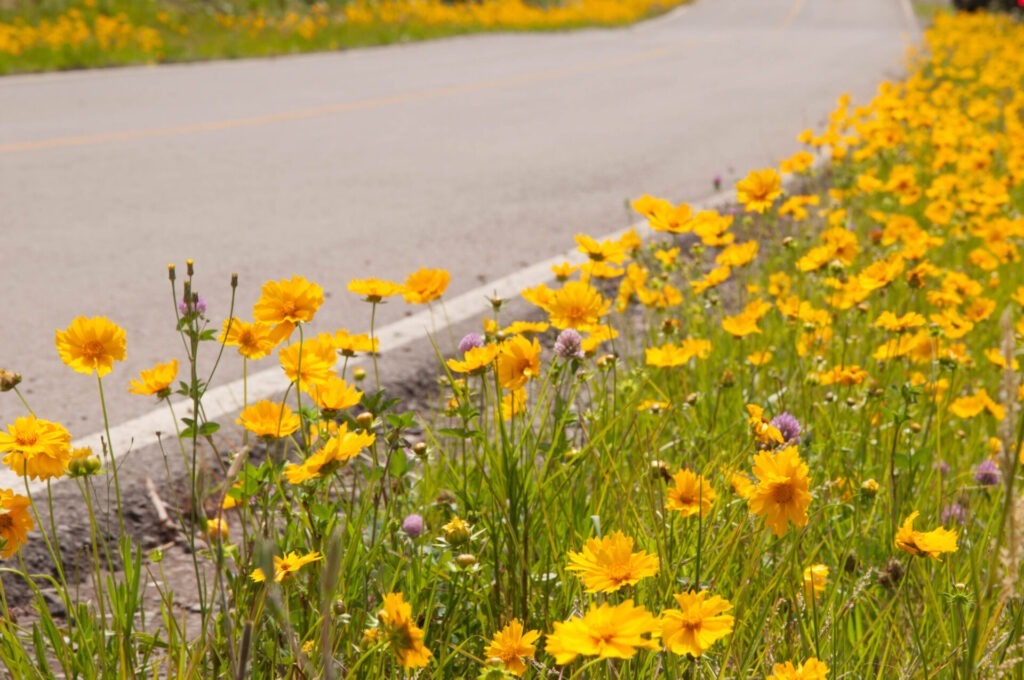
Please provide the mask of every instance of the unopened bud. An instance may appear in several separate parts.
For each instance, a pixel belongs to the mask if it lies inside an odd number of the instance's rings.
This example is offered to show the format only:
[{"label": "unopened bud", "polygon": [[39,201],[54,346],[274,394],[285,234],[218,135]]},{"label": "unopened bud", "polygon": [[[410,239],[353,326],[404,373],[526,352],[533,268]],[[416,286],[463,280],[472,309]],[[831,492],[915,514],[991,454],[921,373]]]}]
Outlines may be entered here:
[{"label": "unopened bud", "polygon": [[372,428],[374,419],[373,414],[368,412],[362,412],[356,418],[356,424],[359,429],[364,431],[368,431]]},{"label": "unopened bud", "polygon": [[463,568],[467,568],[477,564],[477,558],[471,554],[465,553],[457,556],[455,559],[457,565]]},{"label": "unopened bud", "polygon": [[427,456],[428,450],[426,443],[422,442],[417,442],[412,448],[413,454],[420,458],[424,458]]},{"label": "unopened bud", "polygon": [[12,390],[22,381],[22,377],[20,374],[6,370],[0,369],[0,392],[6,392]]},{"label": "unopened bud", "polygon": [[610,369],[614,367],[616,362],[616,357],[612,354],[607,354],[598,358],[596,364],[599,369],[606,370]]},{"label": "unopened bud", "polygon": [[353,370],[353,379],[357,382],[361,382],[366,378],[367,374],[365,370],[361,367],[355,367]]},{"label": "unopened bud", "polygon": [[191,259],[187,259],[186,262],[187,275],[191,278],[194,274],[194,261]]},{"label": "unopened bud", "polygon": [[864,480],[861,485],[861,494],[868,498],[874,498],[877,494],[879,490],[879,485],[877,481],[872,478]]},{"label": "unopened bud", "polygon": [[730,369],[725,369],[722,374],[720,380],[720,386],[727,388],[734,386],[736,381],[735,375]]},{"label": "unopened bud", "polygon": [[236,273],[232,273],[231,278],[231,286],[233,289],[238,287],[238,274]]},{"label": "unopened bud", "polygon": [[176,278],[176,269],[173,263],[168,265],[168,272],[169,280],[173,282]]}]

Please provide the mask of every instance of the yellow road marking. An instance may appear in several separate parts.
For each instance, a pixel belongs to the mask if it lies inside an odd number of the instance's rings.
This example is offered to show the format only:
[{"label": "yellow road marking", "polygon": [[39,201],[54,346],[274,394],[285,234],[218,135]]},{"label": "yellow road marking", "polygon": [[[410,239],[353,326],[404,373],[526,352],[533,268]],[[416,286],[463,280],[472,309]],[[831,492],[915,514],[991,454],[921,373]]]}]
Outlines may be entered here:
[{"label": "yellow road marking", "polygon": [[0,144],[0,155],[48,149],[94,145],[139,139],[148,139],[245,128],[303,120],[350,112],[367,110],[413,102],[555,80],[598,72],[613,68],[644,63],[675,54],[700,44],[716,41],[717,36],[708,36],[668,47],[641,52],[625,57],[600,61],[576,67],[538,72],[466,84],[426,89],[408,93],[311,108],[290,110],[276,113],[146,129],[129,130]]}]

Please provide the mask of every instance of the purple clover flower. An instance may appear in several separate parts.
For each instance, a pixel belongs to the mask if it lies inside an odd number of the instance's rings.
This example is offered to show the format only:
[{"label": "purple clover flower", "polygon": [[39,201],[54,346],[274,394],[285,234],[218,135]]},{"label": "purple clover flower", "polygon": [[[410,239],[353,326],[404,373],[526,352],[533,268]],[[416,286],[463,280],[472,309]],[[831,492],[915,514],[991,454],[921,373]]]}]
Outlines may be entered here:
[{"label": "purple clover flower", "polygon": [[584,358],[584,353],[582,349],[582,337],[575,329],[565,329],[559,333],[554,346],[554,352],[559,356],[565,359],[580,359]]},{"label": "purple clover flower", "polygon": [[1001,479],[1000,471],[997,465],[990,459],[986,459],[979,464],[975,470],[974,478],[976,482],[983,486],[994,486],[999,484]]},{"label": "purple clover flower", "polygon": [[413,512],[404,518],[402,524],[402,531],[407,534],[410,538],[415,539],[419,537],[425,530],[425,522],[423,517]]},{"label": "purple clover flower", "polygon": [[966,509],[956,501],[944,507],[940,515],[940,519],[943,524],[955,523],[961,525],[965,524],[966,520]]},{"label": "purple clover flower", "polygon": [[465,353],[474,348],[484,347],[484,339],[479,333],[471,332],[464,336],[458,344],[458,348],[460,352]]},{"label": "purple clover flower", "polygon": [[770,421],[770,425],[779,430],[786,443],[798,443],[802,428],[800,423],[795,416],[787,412],[782,412],[776,416]]}]

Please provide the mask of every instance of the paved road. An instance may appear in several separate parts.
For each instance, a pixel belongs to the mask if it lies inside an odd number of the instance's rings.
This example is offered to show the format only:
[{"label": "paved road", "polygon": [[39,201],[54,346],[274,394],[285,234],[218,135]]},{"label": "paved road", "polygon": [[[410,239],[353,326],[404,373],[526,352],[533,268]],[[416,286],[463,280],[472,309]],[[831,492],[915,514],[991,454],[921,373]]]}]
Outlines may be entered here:
[{"label": "paved road", "polygon": [[[201,291],[216,319],[226,313],[230,272],[240,273],[239,310],[248,317],[262,281],[302,273],[330,291],[317,328],[367,329],[368,309],[343,290],[349,278],[372,275],[398,278],[423,265],[450,269],[453,295],[566,249],[577,231],[610,232],[627,224],[623,200],[645,192],[692,200],[711,192],[711,179],[772,163],[796,149],[795,134],[819,122],[844,90],[864,100],[880,80],[897,76],[913,27],[899,0],[700,0],[696,5],[629,29],[538,35],[491,35],[315,56],[4,78],[0,87],[0,366],[23,372],[27,394],[40,416],[63,421],[76,437],[101,428],[94,381],[60,365],[53,334],[80,314],[109,316],[128,329],[129,359],[105,380],[115,424],[152,408],[152,401],[124,392],[139,369],[180,354],[165,273],[167,263],[196,259]],[[0,396],[0,426],[22,413],[12,394]],[[384,324],[405,314],[403,304],[392,304],[381,315]],[[232,362],[224,375],[233,378],[240,368]]]}]

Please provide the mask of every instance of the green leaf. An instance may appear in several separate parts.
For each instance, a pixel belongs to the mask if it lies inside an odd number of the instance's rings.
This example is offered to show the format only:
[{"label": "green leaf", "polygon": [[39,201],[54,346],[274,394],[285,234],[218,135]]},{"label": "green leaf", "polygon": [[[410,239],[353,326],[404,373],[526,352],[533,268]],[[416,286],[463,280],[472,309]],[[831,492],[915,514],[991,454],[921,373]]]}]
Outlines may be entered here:
[{"label": "green leaf", "polygon": [[218,431],[220,427],[219,423],[213,421],[209,421],[202,424],[198,431],[201,436],[209,436],[213,434]]}]

